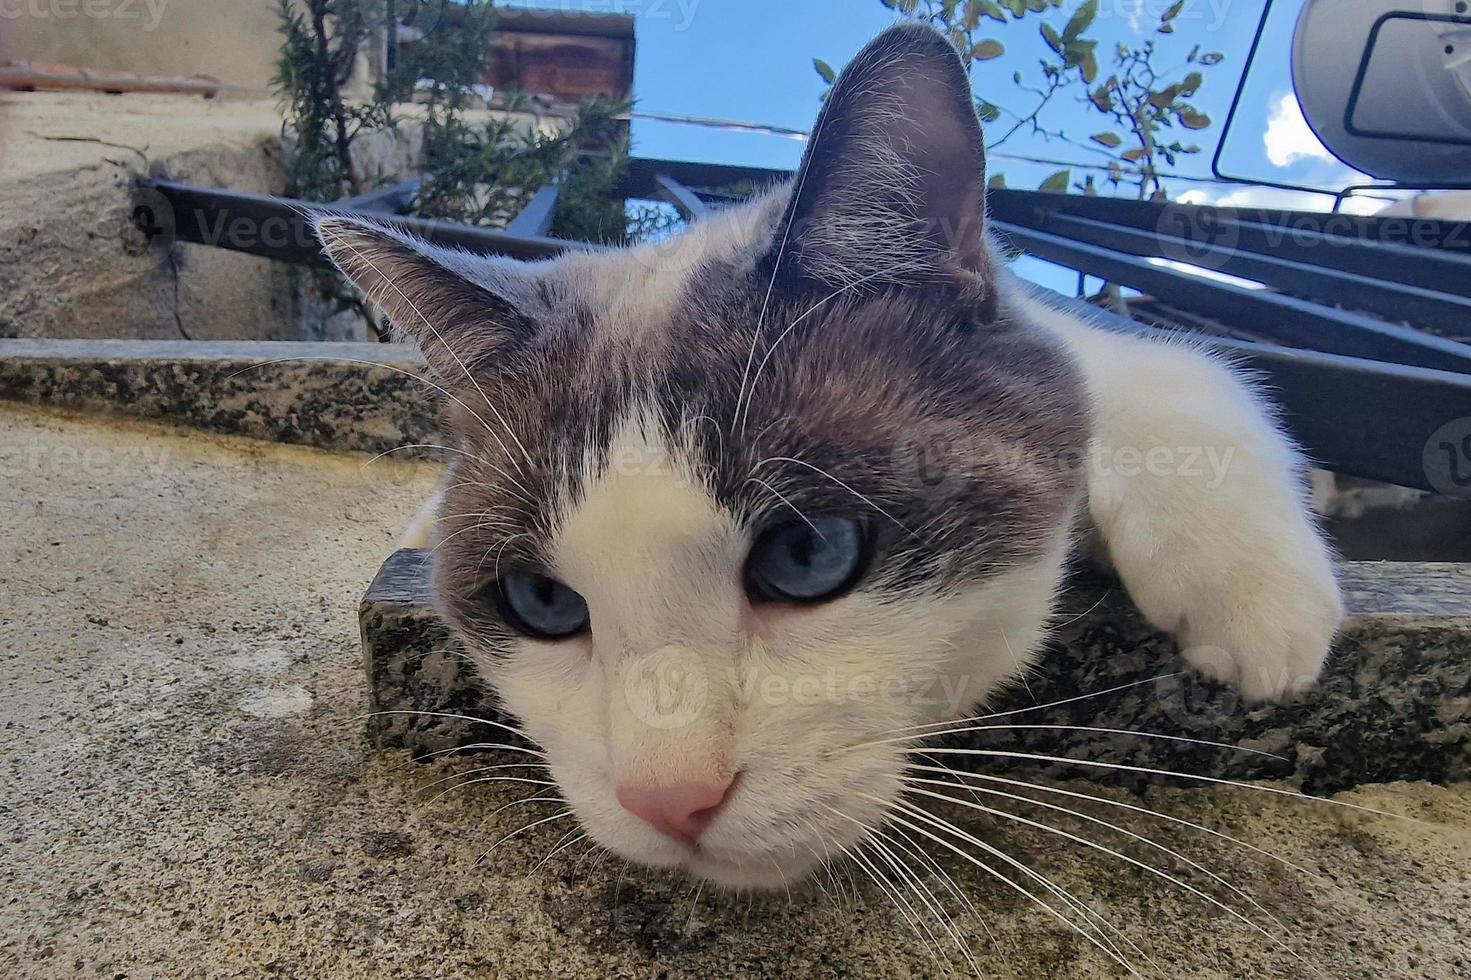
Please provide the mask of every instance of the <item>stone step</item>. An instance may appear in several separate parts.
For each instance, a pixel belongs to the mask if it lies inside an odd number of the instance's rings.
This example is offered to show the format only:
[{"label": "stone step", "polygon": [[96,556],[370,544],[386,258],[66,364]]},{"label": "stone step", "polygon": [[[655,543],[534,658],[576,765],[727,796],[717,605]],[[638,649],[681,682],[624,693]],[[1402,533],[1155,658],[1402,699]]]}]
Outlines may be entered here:
[{"label": "stone step", "polygon": [[[1465,781],[1471,774],[1471,564],[1348,562],[1342,568],[1349,618],[1323,679],[1298,702],[1282,705],[1245,705],[1230,688],[1189,672],[1171,640],[1145,623],[1117,584],[1082,578],[1069,587],[1054,640],[1026,682],[999,697],[984,712],[1011,712],[978,724],[1040,726],[947,736],[950,744],[1231,779],[1286,779],[1313,793],[1394,780]],[[418,754],[486,740],[485,728],[416,711],[495,717],[486,696],[432,606],[424,552],[405,550],[387,560],[362,600],[361,627],[372,711],[410,713],[377,715],[368,722],[369,739],[380,748],[403,748]],[[1136,786],[1165,776],[1059,762],[970,757],[988,769],[1004,768],[1041,776],[1103,778]],[[1172,736],[1171,740],[1045,727],[1087,727]],[[1256,751],[1244,752],[1174,739],[1209,740]]]},{"label": "stone step", "polygon": [[420,377],[424,362],[413,348],[400,344],[288,341],[164,341],[0,339],[0,397],[32,403],[160,420],[219,432],[330,449],[377,453],[437,441],[437,408],[432,391]]}]

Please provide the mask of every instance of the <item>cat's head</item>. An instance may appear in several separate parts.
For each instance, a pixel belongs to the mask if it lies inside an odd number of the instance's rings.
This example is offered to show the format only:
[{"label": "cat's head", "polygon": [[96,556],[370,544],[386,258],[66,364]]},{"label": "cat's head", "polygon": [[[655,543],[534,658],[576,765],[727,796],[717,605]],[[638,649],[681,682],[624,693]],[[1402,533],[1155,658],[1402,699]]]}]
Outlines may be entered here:
[{"label": "cat's head", "polygon": [[1063,355],[1008,312],[983,235],[983,145],[962,63],[940,35],[912,25],[887,31],[856,58],[833,88],[793,185],[699,223],[671,242],[629,251],[573,254],[538,265],[445,252],[352,218],[323,219],[319,231],[333,259],[421,348],[446,398],[454,450],[432,559],[437,603],[505,707],[544,748],[559,788],[594,839],[633,861],[688,870],[729,886],[778,886],[863,837],[901,792],[905,737],[921,725],[955,717],[1021,672],[1035,651],[1060,573],[1081,486],[1074,463],[1086,437],[1079,383]]}]

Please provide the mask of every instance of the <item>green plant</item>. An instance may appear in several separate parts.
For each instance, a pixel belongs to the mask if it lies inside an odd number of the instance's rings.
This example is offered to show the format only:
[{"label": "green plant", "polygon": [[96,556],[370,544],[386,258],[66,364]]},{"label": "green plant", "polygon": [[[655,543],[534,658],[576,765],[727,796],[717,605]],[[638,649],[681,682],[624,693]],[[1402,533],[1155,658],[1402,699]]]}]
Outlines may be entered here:
[{"label": "green plant", "polygon": [[[1098,14],[1097,0],[1081,0],[1059,25],[1043,18],[1064,5],[1064,0],[880,0],[887,7],[940,29],[970,65],[1006,57],[1006,45],[998,38],[986,36],[995,27],[1009,28],[1021,20],[1036,19],[1047,54],[1039,60],[1040,82],[1029,83],[1020,69],[1011,76],[1019,91],[1033,98],[1027,111],[1013,110],[988,99],[977,98],[977,113],[988,124],[1011,120],[987,146],[996,149],[1020,132],[1070,144],[1107,159],[1098,169],[1115,188],[1127,186],[1140,198],[1162,198],[1166,195],[1159,164],[1176,165],[1177,158],[1201,152],[1198,144],[1181,142],[1177,131],[1196,132],[1212,124],[1208,116],[1188,101],[1204,84],[1203,70],[1222,62],[1224,55],[1194,47],[1179,68],[1163,71],[1155,68],[1156,44],[1152,38],[1136,44],[1117,44],[1108,76],[1101,79],[1097,40],[1087,36]],[[1049,107],[1069,92],[1077,94],[1077,100],[1107,120],[1104,128],[1082,140],[1043,123]],[[1041,183],[1041,190],[1064,192],[1071,186],[1085,193],[1096,193],[1097,184],[1091,176],[1074,182],[1070,168],[1054,172]],[[1185,0],[1178,0],[1163,11],[1155,29],[1158,34],[1172,35]],[[816,69],[830,84],[836,73],[819,59]],[[1004,186],[1004,175],[993,175],[992,185]]]},{"label": "green plant", "polygon": [[[415,101],[423,137],[421,188],[408,210],[415,215],[497,227],[513,217],[539,188],[555,181],[562,184],[552,232],[569,237],[620,244],[628,239],[631,225],[608,195],[622,175],[628,157],[620,117],[627,105],[592,99],[549,127],[506,115],[527,107],[528,98],[513,92],[501,96],[500,113],[485,114],[482,83],[488,65],[495,14],[491,0],[331,0],[278,0],[283,43],[274,82],[283,110],[283,131],[294,147],[287,164],[288,193],[310,201],[328,202],[361,192],[364,178],[354,170],[353,146],[365,136],[394,129],[402,122],[401,107]],[[375,86],[371,97],[355,103],[345,93],[360,53],[391,24],[389,18],[426,27],[419,39]]]},{"label": "green plant", "polygon": [[382,28],[382,5],[364,0],[278,0],[281,33],[285,36],[272,83],[279,97],[283,116],[283,135],[292,136],[294,145],[287,166],[288,193],[309,201],[331,201],[361,191],[351,157],[352,144],[365,129],[383,128],[391,123],[381,99],[357,106],[343,95],[364,45]]}]

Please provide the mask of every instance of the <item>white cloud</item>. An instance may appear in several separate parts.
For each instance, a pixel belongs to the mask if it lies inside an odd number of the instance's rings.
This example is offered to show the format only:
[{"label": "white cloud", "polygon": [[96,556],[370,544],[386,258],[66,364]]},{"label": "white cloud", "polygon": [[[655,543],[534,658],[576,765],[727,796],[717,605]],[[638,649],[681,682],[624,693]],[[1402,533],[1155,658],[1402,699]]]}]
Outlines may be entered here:
[{"label": "white cloud", "polygon": [[[1183,204],[1210,205],[1219,207],[1270,208],[1316,212],[1330,210],[1333,202],[1333,193],[1316,193],[1267,187],[1244,186],[1227,190],[1192,188],[1178,195],[1174,200]],[[1355,214],[1373,214],[1384,208],[1387,202],[1378,195],[1373,197],[1351,196],[1344,201],[1341,210]]]},{"label": "white cloud", "polygon": [[1267,157],[1275,166],[1284,167],[1303,160],[1337,163],[1336,159],[1327,148],[1323,146],[1306,122],[1294,93],[1289,91],[1277,96],[1271,106],[1263,139]]}]

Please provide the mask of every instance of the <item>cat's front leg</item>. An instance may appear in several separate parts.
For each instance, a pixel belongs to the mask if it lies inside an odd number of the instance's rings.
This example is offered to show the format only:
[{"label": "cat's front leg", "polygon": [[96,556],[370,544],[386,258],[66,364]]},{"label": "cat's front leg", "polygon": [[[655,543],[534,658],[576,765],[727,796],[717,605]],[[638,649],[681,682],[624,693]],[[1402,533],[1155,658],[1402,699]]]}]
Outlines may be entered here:
[{"label": "cat's front leg", "polygon": [[1262,399],[1227,364],[1186,344],[1156,341],[1090,327],[1077,318],[1037,305],[1036,319],[1060,336],[1077,358],[1089,390],[1094,429],[1088,468],[1088,507],[1114,565],[1139,609],[1154,625],[1177,636],[1187,662],[1208,675],[1235,683],[1249,700],[1282,699],[1301,692],[1317,678],[1343,614],[1331,555],[1309,511],[1301,460]]}]

